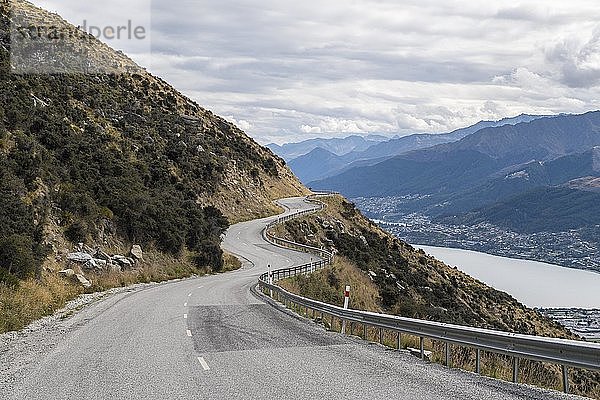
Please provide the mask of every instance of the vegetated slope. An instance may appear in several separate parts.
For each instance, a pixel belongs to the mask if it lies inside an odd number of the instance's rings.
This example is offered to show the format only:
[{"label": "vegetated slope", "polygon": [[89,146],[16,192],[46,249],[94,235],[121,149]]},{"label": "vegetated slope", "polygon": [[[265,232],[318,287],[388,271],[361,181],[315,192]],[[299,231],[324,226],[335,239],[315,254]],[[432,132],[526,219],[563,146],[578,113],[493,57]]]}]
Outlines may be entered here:
[{"label": "vegetated slope", "polygon": [[[197,267],[222,268],[221,234],[231,222],[263,216],[278,211],[271,201],[276,198],[307,193],[305,189],[284,165],[284,161],[258,145],[232,124],[206,110],[182,95],[166,83],[137,67],[127,74],[14,74],[10,69],[10,19],[17,15],[67,29],[76,29],[56,16],[23,1],[12,1],[12,12],[5,1],[0,6],[0,212],[0,282],[13,286],[20,280],[33,277],[42,278],[42,263],[53,269],[64,267],[64,255],[78,242],[126,252],[133,242],[187,262],[190,258]],[[91,60],[135,66],[132,61],[98,41],[89,38],[83,43],[64,38],[74,51],[84,44]]]},{"label": "vegetated slope", "polygon": [[[326,204],[325,210],[317,214],[290,221],[273,229],[278,236],[317,247],[323,246],[334,251],[337,257],[342,257],[342,263],[318,272],[313,276],[302,276],[283,283],[289,290],[320,300],[341,304],[344,285],[367,279],[378,290],[379,298],[374,297],[371,289],[352,293],[355,308],[365,305],[372,311],[380,311],[403,316],[520,333],[553,337],[574,338],[572,333],[534,310],[526,307],[506,293],[494,289],[416,249],[382,230],[363,216],[355,207],[340,196],[323,199]],[[573,389],[579,393],[600,397],[599,374],[576,370],[571,376]],[[528,382],[555,387],[560,380],[559,369],[554,366],[549,367],[532,363],[537,376],[532,376]],[[373,302],[377,302],[378,309],[374,309]]]},{"label": "vegetated slope", "polygon": [[276,228],[275,232],[283,237],[311,245],[333,249],[339,255],[346,258],[372,279],[379,289],[382,310],[399,315],[522,333],[573,337],[568,332],[536,312],[527,308],[505,293],[494,289],[443,263],[387,233],[362,215],[355,207],[340,196],[322,199],[326,204],[326,209],[316,215],[290,221]]},{"label": "vegetated slope", "polygon": [[600,225],[600,193],[578,190],[565,187],[542,187],[511,197],[489,206],[459,215],[439,218],[437,221],[449,224],[464,224],[468,225],[486,222],[518,232],[530,233],[539,232],[554,232]]},{"label": "vegetated slope", "polygon": [[[600,175],[600,168],[597,162],[600,153],[598,147],[588,151],[569,155],[547,162],[534,161],[525,164],[504,169],[480,185],[456,192],[449,196],[431,196],[412,205],[414,208],[433,216],[443,216],[454,215],[483,207],[488,207],[498,202],[507,203],[515,196],[526,193],[532,190],[567,184],[569,182],[584,177],[594,177]],[[568,229],[562,228],[557,224],[556,229]]]}]

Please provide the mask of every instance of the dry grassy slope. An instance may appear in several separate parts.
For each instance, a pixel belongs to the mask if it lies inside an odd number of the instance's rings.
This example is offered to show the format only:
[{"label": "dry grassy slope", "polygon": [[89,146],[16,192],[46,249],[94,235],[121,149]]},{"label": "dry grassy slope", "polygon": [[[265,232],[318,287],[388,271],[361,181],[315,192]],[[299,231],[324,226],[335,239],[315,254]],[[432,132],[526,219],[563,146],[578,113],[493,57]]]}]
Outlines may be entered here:
[{"label": "dry grassy slope", "polygon": [[[337,253],[336,265],[308,276],[302,276],[281,282],[281,285],[295,293],[335,304],[342,304],[342,292],[346,284],[351,284],[351,307],[405,316],[521,333],[575,339],[575,335],[533,310],[526,307],[507,294],[494,289],[393,237],[365,217],[341,196],[320,199],[327,205],[323,211],[273,228],[273,233],[280,237],[315,246],[325,246]],[[524,383],[560,390],[561,373],[557,365],[522,360],[520,380]],[[600,399],[600,374],[590,371],[570,370],[571,392]],[[505,380],[511,379],[511,361],[508,357],[484,354],[482,373]],[[474,350],[454,349],[452,363],[456,367],[472,370],[474,363]],[[432,348],[442,351],[437,343]]]},{"label": "dry grassy slope", "polygon": [[572,334],[559,325],[526,307],[510,296],[492,288],[454,268],[450,267],[387,233],[365,217],[340,195],[321,200],[328,206],[320,213],[286,223],[275,228],[275,233],[280,236],[316,246],[325,246],[333,249],[355,267],[355,271],[363,276],[372,275],[372,283],[378,288],[380,296],[380,308],[385,312],[408,317],[414,317],[529,334],[535,334],[556,337],[575,338]]}]

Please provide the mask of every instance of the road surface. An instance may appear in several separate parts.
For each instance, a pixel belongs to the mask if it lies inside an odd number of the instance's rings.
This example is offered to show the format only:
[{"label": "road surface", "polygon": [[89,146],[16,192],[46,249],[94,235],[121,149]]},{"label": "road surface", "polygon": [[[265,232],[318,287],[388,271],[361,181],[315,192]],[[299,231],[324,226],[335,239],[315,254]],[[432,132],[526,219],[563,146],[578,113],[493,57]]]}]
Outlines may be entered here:
[{"label": "road surface", "polygon": [[[499,381],[427,363],[407,354],[327,331],[312,322],[298,318],[264,302],[251,293],[250,289],[270,264],[278,268],[309,261],[310,255],[274,247],[262,241],[261,230],[273,217],[231,226],[222,244],[225,249],[245,258],[242,269],[229,273],[179,281],[110,295],[65,319],[59,319],[46,327],[22,333],[0,343],[0,399],[253,399],[390,398],[413,399],[561,399],[577,397]],[[299,198],[281,200],[288,212],[313,206]]]}]

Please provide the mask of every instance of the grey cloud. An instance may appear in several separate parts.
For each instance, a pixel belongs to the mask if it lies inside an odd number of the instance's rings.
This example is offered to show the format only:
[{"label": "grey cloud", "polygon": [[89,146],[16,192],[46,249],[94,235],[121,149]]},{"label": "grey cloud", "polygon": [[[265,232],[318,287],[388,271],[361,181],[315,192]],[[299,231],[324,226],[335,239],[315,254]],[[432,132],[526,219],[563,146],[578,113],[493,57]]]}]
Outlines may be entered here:
[{"label": "grey cloud", "polygon": [[[153,0],[152,5],[152,54],[138,55],[156,75],[160,75],[204,106],[238,121],[248,121],[249,133],[261,141],[305,138],[301,126],[319,127],[324,134],[342,136],[350,129],[366,132],[401,134],[428,131],[441,132],[486,119],[527,112],[574,112],[598,106],[600,73],[594,63],[598,52],[598,34],[581,41],[581,26],[600,20],[600,10],[590,2],[547,0],[542,7],[520,2],[474,2],[466,0],[364,0],[353,2],[342,0],[305,0],[301,2],[288,0],[222,0],[218,2],[202,0]],[[580,41],[568,39],[567,33],[577,32]]]},{"label": "grey cloud", "polygon": [[546,60],[559,66],[561,75],[561,81],[569,87],[578,88],[594,87],[600,85],[600,25],[594,31],[591,37],[588,41],[581,45],[575,41],[571,40],[561,41],[546,51]]}]

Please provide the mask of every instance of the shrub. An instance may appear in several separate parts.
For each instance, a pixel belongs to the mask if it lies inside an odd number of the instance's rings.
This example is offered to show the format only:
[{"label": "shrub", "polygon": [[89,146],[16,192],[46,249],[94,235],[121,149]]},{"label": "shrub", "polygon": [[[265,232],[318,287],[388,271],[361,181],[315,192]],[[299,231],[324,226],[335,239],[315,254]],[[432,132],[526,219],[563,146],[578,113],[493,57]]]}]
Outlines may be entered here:
[{"label": "shrub", "polygon": [[14,234],[0,239],[0,281],[10,285],[16,285],[16,279],[25,279],[34,275],[38,267],[39,263],[34,252],[34,247],[31,237]]}]

